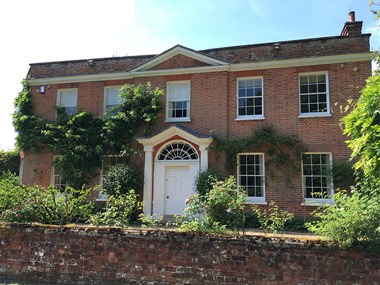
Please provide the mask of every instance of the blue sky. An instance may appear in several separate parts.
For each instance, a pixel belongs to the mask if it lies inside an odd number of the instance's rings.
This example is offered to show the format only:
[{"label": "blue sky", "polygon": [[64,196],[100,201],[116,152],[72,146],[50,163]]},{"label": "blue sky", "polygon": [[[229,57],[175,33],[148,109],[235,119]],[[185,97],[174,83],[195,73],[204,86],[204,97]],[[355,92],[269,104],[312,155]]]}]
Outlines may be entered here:
[{"label": "blue sky", "polygon": [[183,45],[196,50],[220,47],[340,35],[344,22],[348,21],[348,13],[350,8],[356,12],[356,19],[363,22],[363,33],[372,33],[371,42],[371,49],[378,49],[380,45],[380,35],[375,16],[371,13],[367,0],[226,0],[78,0],[53,1],[48,0],[8,0],[0,2],[0,37],[2,41],[0,56],[0,75],[2,86],[0,110],[0,149],[13,149],[15,135],[11,121],[11,114],[13,110],[13,100],[21,89],[21,81],[28,71],[29,63],[144,54],[156,54],[168,49],[177,44]]}]

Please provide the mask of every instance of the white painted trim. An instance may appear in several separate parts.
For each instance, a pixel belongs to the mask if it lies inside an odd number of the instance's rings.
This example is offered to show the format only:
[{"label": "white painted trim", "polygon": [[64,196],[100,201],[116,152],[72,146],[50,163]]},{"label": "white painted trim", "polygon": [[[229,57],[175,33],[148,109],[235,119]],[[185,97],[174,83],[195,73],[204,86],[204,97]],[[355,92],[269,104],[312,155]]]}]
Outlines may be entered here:
[{"label": "white painted trim", "polygon": [[304,66],[310,66],[326,64],[334,64],[356,62],[366,61],[370,62],[372,59],[372,53],[368,52],[363,53],[327,56],[303,58],[295,59],[279,60],[256,62],[233,64],[227,64],[220,66],[210,66],[190,68],[183,68],[163,70],[146,71],[132,72],[134,71],[111,73],[86,75],[72,76],[56,77],[35,79],[31,78],[27,79],[28,83],[33,86],[68,83],[91,82],[113,80],[120,80],[131,79],[139,77],[145,77],[169,75],[205,73],[226,71],[233,72],[237,71],[254,70],[277,68],[282,68]]},{"label": "white painted trim", "polygon": [[145,63],[130,71],[133,72],[144,71],[162,63],[175,56],[179,55],[183,55],[190,58],[209,64],[214,66],[219,65],[227,65],[228,63],[202,54],[198,52],[179,46],[175,46],[175,47],[169,50],[164,52]]},{"label": "white painted trim", "polygon": [[[301,168],[302,196],[303,201],[302,201],[301,205],[308,206],[316,206],[324,204],[333,204],[334,202],[334,196],[335,192],[334,190],[333,181],[331,181],[331,186],[330,184],[331,190],[331,198],[327,198],[323,199],[319,198],[306,198],[305,191],[306,191],[304,175],[303,174],[303,160],[301,155]],[[331,168],[332,166],[333,161],[332,152],[304,152],[302,155],[305,154],[328,154],[329,156],[329,160]]]},{"label": "white painted trim", "polygon": [[[191,103],[191,81],[189,80],[184,80],[182,81],[168,81],[166,84],[166,118],[165,122],[189,122],[191,121],[190,117]],[[173,118],[169,117],[169,99],[168,92],[170,83],[171,84],[176,84],[179,83],[188,83],[189,91],[189,99],[185,101],[188,102],[187,115],[189,116],[185,117],[177,118]]]},{"label": "white painted trim", "polygon": [[[299,118],[310,117],[327,117],[331,116],[330,101],[329,79],[329,75],[327,71],[322,71],[318,72],[311,72],[299,73],[298,76],[298,82],[299,92],[298,96],[299,106]],[[323,74],[326,76],[326,102],[327,106],[326,107],[327,111],[325,112],[317,112],[301,113],[301,86],[300,77],[303,76],[316,75],[320,75]]]},{"label": "white painted trim", "polygon": [[122,87],[122,85],[118,85],[114,86],[104,86],[104,90],[103,105],[103,117],[106,111],[106,98],[108,93],[107,92],[108,89],[114,89],[118,88],[121,89]]},{"label": "white painted trim", "polygon": [[[264,118],[264,77],[262,76],[253,76],[251,77],[240,77],[236,78],[236,121],[241,120],[263,120]],[[245,115],[239,116],[239,81],[242,80],[253,80],[256,79],[261,79],[262,89],[262,96],[261,94],[262,102],[262,114],[260,115]]]},{"label": "white painted trim", "polygon": [[240,171],[239,156],[242,155],[262,155],[263,159],[263,197],[249,197],[247,194],[247,197],[248,203],[257,204],[267,203],[266,202],[266,184],[265,163],[265,153],[257,152],[246,152],[242,153],[238,153],[237,156],[237,182],[239,186],[241,186],[240,179]]},{"label": "white painted trim", "polygon": [[[165,165],[175,166],[188,165],[198,168],[198,171],[208,169],[208,146],[212,143],[212,138],[199,138],[175,126],[172,126],[166,130],[150,138],[140,138],[136,140],[140,143],[143,144],[145,153],[144,176],[144,194],[143,198],[144,202],[143,210],[145,214],[163,214],[163,207],[162,209],[163,202],[160,197],[157,196],[156,187],[163,187],[164,184],[162,180],[165,173]],[[200,155],[200,159],[195,160],[173,161],[159,161],[155,159],[153,161],[153,151],[155,146],[175,136],[178,136],[194,144],[198,145],[201,153]],[[153,163],[155,164],[154,171],[154,189],[155,193],[153,196]],[[160,151],[156,152],[158,156]],[[159,207],[157,210],[153,207]]]},{"label": "white painted trim", "polygon": [[144,169],[144,177],[143,198],[144,203],[143,206],[143,212],[148,215],[152,214],[153,192],[152,194],[153,188],[153,180],[152,182],[153,174],[153,152],[154,148],[152,146],[148,146],[144,145],[145,156]]},{"label": "white painted trim", "polygon": [[154,146],[177,135],[195,144],[200,145],[206,145],[207,147],[211,144],[212,140],[212,138],[211,137],[203,138],[199,138],[175,126],[172,126],[164,131],[150,138],[138,138],[137,141],[145,146]]}]

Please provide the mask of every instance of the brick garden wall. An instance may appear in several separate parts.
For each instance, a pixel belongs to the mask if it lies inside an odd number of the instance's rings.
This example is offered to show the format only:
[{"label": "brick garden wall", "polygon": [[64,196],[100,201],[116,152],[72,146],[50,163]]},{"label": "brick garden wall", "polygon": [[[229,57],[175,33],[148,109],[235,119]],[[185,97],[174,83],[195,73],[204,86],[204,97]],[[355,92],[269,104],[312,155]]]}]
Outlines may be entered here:
[{"label": "brick garden wall", "polygon": [[98,228],[70,228],[31,226],[0,227],[0,282],[16,281],[22,284],[174,284],[250,284],[263,285],[296,284],[300,285],[335,284],[343,285],[348,284],[376,285],[380,283],[380,255],[375,253],[365,253],[361,251],[342,251],[327,245],[309,241],[302,242],[294,239],[279,239],[249,236],[235,237],[203,237],[171,232],[151,232],[147,231]]}]

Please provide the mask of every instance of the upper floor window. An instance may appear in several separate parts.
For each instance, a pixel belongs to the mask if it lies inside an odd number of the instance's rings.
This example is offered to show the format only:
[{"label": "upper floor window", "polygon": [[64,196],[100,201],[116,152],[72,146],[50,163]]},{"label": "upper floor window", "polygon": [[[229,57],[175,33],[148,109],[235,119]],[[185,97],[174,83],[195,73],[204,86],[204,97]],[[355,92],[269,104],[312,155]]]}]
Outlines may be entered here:
[{"label": "upper floor window", "polygon": [[58,90],[57,107],[59,107],[63,108],[65,113],[69,115],[73,115],[77,113],[77,104],[78,90],[76,89],[65,89],[61,90]]},{"label": "upper floor window", "polygon": [[237,80],[237,86],[238,114],[237,119],[262,119],[264,111],[263,108],[263,77],[258,77],[256,78],[243,78]]},{"label": "upper floor window", "polygon": [[318,73],[300,74],[299,78],[300,106],[300,112],[301,116],[317,116],[330,115],[329,97],[328,84],[328,75],[325,71],[325,73]]},{"label": "upper floor window", "polygon": [[264,154],[238,154],[238,184],[244,188],[247,193],[248,197],[248,201],[253,202],[265,202],[265,181],[264,158]]},{"label": "upper floor window", "polygon": [[106,112],[110,109],[121,104],[122,100],[119,96],[118,94],[119,94],[121,87],[106,87],[105,90],[104,108],[104,112]]},{"label": "upper floor window", "polygon": [[311,200],[319,202],[325,202],[333,199],[333,193],[331,167],[331,153],[305,153],[302,157],[302,174],[303,180],[304,196],[305,200]]},{"label": "upper floor window", "polygon": [[182,81],[178,82],[168,82],[167,85],[167,121],[190,121],[190,81]]}]

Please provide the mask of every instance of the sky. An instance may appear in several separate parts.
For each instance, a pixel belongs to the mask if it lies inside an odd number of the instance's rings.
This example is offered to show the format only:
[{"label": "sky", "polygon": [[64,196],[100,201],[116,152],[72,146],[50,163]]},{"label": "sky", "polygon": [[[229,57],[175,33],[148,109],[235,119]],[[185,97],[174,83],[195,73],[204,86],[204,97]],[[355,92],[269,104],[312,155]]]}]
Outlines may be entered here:
[{"label": "sky", "polygon": [[221,47],[331,36],[339,35],[348,17],[350,9],[356,12],[356,21],[363,21],[363,33],[371,33],[371,50],[380,49],[380,32],[375,17],[368,6],[368,0],[184,0],[10,0],[2,0],[0,4],[0,82],[2,87],[0,109],[0,149],[13,149],[16,135],[12,124],[13,100],[21,90],[21,82],[28,72],[30,63],[146,54],[158,54],[178,44],[197,50]]}]

